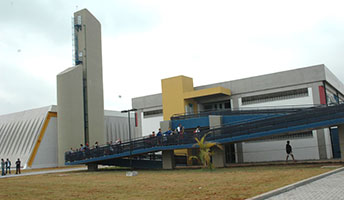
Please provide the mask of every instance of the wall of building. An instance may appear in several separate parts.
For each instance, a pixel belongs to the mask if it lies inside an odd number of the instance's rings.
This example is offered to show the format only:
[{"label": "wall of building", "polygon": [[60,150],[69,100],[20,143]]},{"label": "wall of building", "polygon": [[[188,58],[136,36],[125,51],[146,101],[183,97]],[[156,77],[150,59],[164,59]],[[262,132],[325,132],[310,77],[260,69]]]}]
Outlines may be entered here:
[{"label": "wall of building", "polygon": [[282,161],[286,159],[286,152],[285,148],[287,139],[289,140],[291,145],[293,149],[293,153],[296,160],[308,160],[319,159],[319,154],[318,150],[316,133],[313,133],[313,137],[301,138],[286,138],[282,140],[265,140],[250,142],[242,142],[243,148],[243,154],[244,162],[251,162],[274,161]]},{"label": "wall of building", "polygon": [[[122,139],[120,140],[123,141],[129,140],[129,134],[128,117],[127,113],[122,113],[114,111],[105,111],[105,115],[104,119],[105,123],[105,135],[107,142],[114,142],[118,139]],[[137,138],[142,136],[135,130],[135,118],[134,113],[131,113],[131,117],[130,121],[131,127],[131,134],[132,138]]]},{"label": "wall of building", "polygon": [[82,66],[77,66],[68,69],[58,75],[57,76],[57,87],[58,121],[58,162],[60,166],[64,166],[64,153],[72,147],[77,147],[81,144],[85,144],[84,131],[84,114],[82,82]]},{"label": "wall of building", "polygon": [[78,54],[82,53],[82,58],[83,76],[87,81],[86,85],[84,82],[84,87],[87,87],[87,92],[83,95],[86,95],[88,118],[88,131],[89,143],[93,144],[97,141],[100,143],[105,143],[104,130],[104,120],[102,116],[104,116],[103,84],[102,70],[101,31],[101,26],[99,22],[87,9],[84,9],[75,13],[74,14],[74,18],[77,19],[81,17],[81,30],[75,32],[78,39],[77,43],[79,52]]},{"label": "wall of building", "polygon": [[58,166],[57,147],[58,143],[57,142],[57,117],[50,117],[48,125],[44,133],[44,137],[43,137],[38,149],[37,154],[36,154],[32,165],[31,168],[43,168],[54,167]]},{"label": "wall of building", "polygon": [[[313,105],[313,95],[312,88],[308,88],[308,96],[304,97],[299,97],[288,99],[284,99],[271,101],[253,104],[246,105],[242,105],[242,98],[240,98],[238,99],[239,103],[239,108],[250,108],[269,107],[273,108],[274,107],[290,106],[294,106],[301,105],[299,106],[306,105]],[[280,91],[286,90],[290,90],[292,88],[283,88],[285,89],[280,89]],[[269,91],[265,91],[265,93],[270,93]]]},{"label": "wall of building", "polygon": [[154,130],[156,134],[157,133],[159,128],[160,128],[160,122],[163,121],[163,116],[161,115],[150,117],[148,117],[144,118],[142,113],[142,136],[146,136],[151,134]]},{"label": "wall of building", "polygon": [[22,166],[27,167],[29,162],[30,158],[39,138],[40,133],[48,112],[51,108],[51,106],[39,108],[0,116],[0,158],[8,158],[12,161],[12,165],[18,158],[22,161]]},{"label": "wall of building", "polygon": [[[325,86],[327,93],[332,95],[337,93],[343,100],[344,87],[343,83],[336,78],[323,64],[319,65],[302,68],[247,78],[231,81],[200,86],[194,88],[195,91],[210,88],[221,87],[231,89],[232,95],[230,96],[231,108],[238,109],[269,107],[275,107],[315,105],[321,104],[319,86]],[[298,159],[319,159],[320,157],[331,158],[332,152],[330,136],[327,129],[313,130],[312,138],[297,138],[292,141],[295,145],[298,155],[295,157]],[[260,151],[264,152],[282,147],[280,150],[276,150],[276,155],[272,156],[275,159],[285,160],[285,140],[281,141],[274,141],[264,141],[243,143],[242,148],[244,155],[245,161],[251,160],[254,161],[264,161],[263,157],[265,153],[254,153],[254,151]],[[302,89],[307,88],[308,96],[301,96],[293,98],[277,99],[270,101],[242,105],[242,98],[250,96],[292,90]],[[162,101],[160,98],[165,94],[156,94],[152,102],[153,95],[150,95],[133,99],[133,105],[140,105],[141,111],[157,106],[160,106]],[[206,103],[228,100],[228,96],[223,99],[216,98],[207,98],[198,99],[199,108]],[[312,150],[307,149],[303,150],[297,150],[304,146],[309,146]],[[150,97],[150,103],[146,108],[144,104]],[[142,123],[142,131],[147,125]],[[140,114],[142,122],[144,119]],[[150,132],[153,130],[144,130]],[[177,109],[174,113],[178,113]],[[267,157],[271,157],[269,154]]]}]

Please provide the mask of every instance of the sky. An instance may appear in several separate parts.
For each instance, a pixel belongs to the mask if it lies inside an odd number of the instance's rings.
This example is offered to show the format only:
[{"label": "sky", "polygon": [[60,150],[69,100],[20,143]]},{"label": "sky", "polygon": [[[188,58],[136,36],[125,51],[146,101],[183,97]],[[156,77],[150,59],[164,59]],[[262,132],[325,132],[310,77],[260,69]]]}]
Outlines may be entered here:
[{"label": "sky", "polygon": [[324,64],[344,83],[344,20],[343,3],[339,1],[292,0],[288,1],[264,0],[223,1],[183,0],[166,1],[162,0],[92,0],[0,0],[0,115],[56,104],[56,75],[72,65],[72,17],[74,12],[86,8],[101,22],[102,29],[103,76],[104,92],[104,108],[108,110],[122,110],[131,108],[131,98],[161,93],[161,79],[181,75],[193,78],[194,86],[198,86],[299,68],[320,64]]}]

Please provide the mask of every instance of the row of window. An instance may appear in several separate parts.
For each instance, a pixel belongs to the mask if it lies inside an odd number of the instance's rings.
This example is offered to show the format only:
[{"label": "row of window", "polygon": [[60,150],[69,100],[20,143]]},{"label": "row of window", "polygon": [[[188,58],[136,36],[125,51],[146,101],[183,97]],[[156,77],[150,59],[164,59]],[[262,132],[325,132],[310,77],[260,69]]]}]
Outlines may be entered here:
[{"label": "row of window", "polygon": [[280,92],[271,93],[267,94],[251,96],[242,98],[242,105],[254,104],[259,103],[273,101],[288,99],[299,97],[303,97],[308,96],[308,89],[306,88],[301,88],[303,89],[298,89]]},{"label": "row of window", "polygon": [[157,110],[147,111],[143,112],[144,117],[148,117],[154,115],[159,115],[163,113],[163,111],[164,110],[161,109]]},{"label": "row of window", "polygon": [[288,140],[297,139],[312,138],[313,136],[312,131],[306,131],[308,132],[295,133],[287,135],[273,136],[269,138],[258,140],[250,141],[250,143],[255,142],[273,141],[280,140]]},{"label": "row of window", "polygon": [[230,109],[230,100],[224,102],[220,102],[212,103],[204,104],[204,109],[203,109],[204,111],[219,110],[226,109]]}]

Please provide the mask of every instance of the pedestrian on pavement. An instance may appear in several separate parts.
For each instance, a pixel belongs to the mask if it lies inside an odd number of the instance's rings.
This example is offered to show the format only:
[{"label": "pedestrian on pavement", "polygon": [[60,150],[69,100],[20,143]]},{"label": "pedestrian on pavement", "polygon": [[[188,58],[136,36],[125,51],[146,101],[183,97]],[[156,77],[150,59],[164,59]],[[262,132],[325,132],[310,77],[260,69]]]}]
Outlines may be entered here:
[{"label": "pedestrian on pavement", "polygon": [[9,174],[11,174],[11,162],[7,157],[6,164],[6,175],[8,171]]},{"label": "pedestrian on pavement", "polygon": [[2,175],[1,173],[2,176],[6,175],[5,172],[5,163],[4,159],[1,159],[1,165]]},{"label": "pedestrian on pavement", "polygon": [[16,174],[21,174],[21,162],[19,158],[18,159],[15,164],[16,164]]},{"label": "pedestrian on pavement", "polygon": [[286,148],[287,157],[286,155],[286,161],[288,161],[289,155],[292,157],[293,161],[295,161],[294,156],[292,152],[292,148],[290,144],[290,141],[287,141]]}]

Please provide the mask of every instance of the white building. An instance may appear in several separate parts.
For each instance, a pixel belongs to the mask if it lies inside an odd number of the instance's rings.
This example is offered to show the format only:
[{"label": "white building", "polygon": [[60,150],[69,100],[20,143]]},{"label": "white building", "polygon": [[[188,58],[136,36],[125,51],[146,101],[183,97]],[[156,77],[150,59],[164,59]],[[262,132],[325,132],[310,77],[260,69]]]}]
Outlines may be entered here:
[{"label": "white building", "polygon": [[[0,158],[9,158],[14,163],[19,157],[24,168],[37,168],[58,167],[58,143],[64,143],[71,138],[67,137],[58,137],[57,125],[58,123],[56,105],[49,106],[0,116]],[[129,139],[128,134],[128,114],[115,111],[105,111],[104,120],[104,131],[102,134],[107,142],[115,141],[118,139],[125,141]],[[133,114],[131,117],[131,130],[134,130],[135,125],[134,116]],[[79,140],[77,146],[69,146],[74,149],[79,148],[79,144],[84,144],[84,140]],[[141,136],[137,132],[133,131],[132,136],[133,138]],[[64,154],[60,159],[64,160]],[[89,145],[92,147],[92,143]]]},{"label": "white building", "polygon": [[[159,128],[161,121],[171,120],[172,115],[186,113],[197,113],[210,110],[219,110],[230,109],[235,110],[265,108],[279,108],[303,106],[309,106],[325,104],[329,105],[343,102],[344,98],[344,84],[331,72],[323,64],[314,66],[242,79],[194,87],[192,78],[181,76],[164,79],[162,81],[162,93],[158,94],[149,95],[132,99],[132,106],[137,109],[138,123],[137,131],[146,135]],[[301,160],[324,159],[334,158],[338,150],[333,144],[337,141],[332,141],[334,138],[329,128],[288,135],[257,141],[247,141],[239,143],[226,145],[227,162],[251,162],[285,160],[285,149],[286,141],[290,139],[296,159]],[[191,124],[186,122],[182,125],[187,129],[195,128],[198,124]],[[229,155],[233,150],[235,153],[235,159]],[[172,129],[176,126],[172,121]],[[224,121],[221,123],[228,123]]]}]

